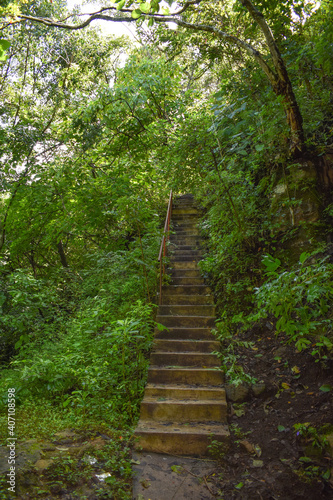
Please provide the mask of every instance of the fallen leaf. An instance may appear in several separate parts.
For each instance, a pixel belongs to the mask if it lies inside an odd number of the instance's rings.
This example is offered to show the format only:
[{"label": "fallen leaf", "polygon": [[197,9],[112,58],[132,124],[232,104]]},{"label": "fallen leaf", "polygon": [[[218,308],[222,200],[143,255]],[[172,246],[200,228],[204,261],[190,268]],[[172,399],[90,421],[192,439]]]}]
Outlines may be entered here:
[{"label": "fallen leaf", "polygon": [[152,484],[147,480],[144,479],[140,481],[141,485],[145,488],[147,489]]},{"label": "fallen leaf", "polygon": [[262,453],[262,451],[259,445],[254,445],[254,449],[257,456],[260,457]]},{"label": "fallen leaf", "polygon": [[241,482],[239,483],[236,485],[235,484],[235,488],[239,490],[240,489],[244,486],[244,483]]},{"label": "fallen leaf", "polygon": [[320,391],[325,392],[330,392],[333,388],[332,386],[328,384],[326,384],[322,385],[319,389]]},{"label": "fallen leaf", "polygon": [[252,445],[249,441],[245,440],[241,440],[240,442],[239,440],[239,444],[244,447],[247,452],[251,453],[255,453],[255,449],[254,445]]},{"label": "fallen leaf", "polygon": [[172,465],[171,468],[172,471],[179,474],[182,472],[182,466],[176,465]]}]

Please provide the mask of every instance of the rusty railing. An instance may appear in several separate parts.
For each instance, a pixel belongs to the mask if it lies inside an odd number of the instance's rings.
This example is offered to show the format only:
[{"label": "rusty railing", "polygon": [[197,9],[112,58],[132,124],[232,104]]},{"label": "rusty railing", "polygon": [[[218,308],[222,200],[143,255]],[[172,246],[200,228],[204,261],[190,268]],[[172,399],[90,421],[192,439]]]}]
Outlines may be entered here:
[{"label": "rusty railing", "polygon": [[166,245],[169,239],[170,222],[171,218],[172,210],[172,200],[173,194],[171,189],[170,193],[168,205],[167,213],[165,221],[164,230],[162,239],[161,244],[158,260],[160,263],[160,272],[159,295],[159,305],[162,301],[162,285],[163,279],[165,272],[165,267],[164,258],[166,255]]}]

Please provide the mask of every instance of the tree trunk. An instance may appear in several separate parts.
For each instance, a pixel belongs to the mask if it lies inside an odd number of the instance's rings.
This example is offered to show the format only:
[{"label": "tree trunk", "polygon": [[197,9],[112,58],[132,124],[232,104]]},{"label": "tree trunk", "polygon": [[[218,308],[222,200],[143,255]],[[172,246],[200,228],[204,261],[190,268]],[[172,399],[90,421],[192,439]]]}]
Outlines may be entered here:
[{"label": "tree trunk", "polygon": [[297,157],[303,154],[305,150],[303,124],[303,119],[288,76],[287,74],[287,80],[279,78],[278,79],[273,89],[277,96],[281,96],[283,100],[283,105],[285,110],[287,122],[290,129],[291,136],[290,137],[290,150],[294,157]]},{"label": "tree trunk", "polygon": [[58,252],[60,257],[61,263],[63,267],[67,268],[69,267],[63,245],[62,240],[59,240],[58,245],[57,243]]},{"label": "tree trunk", "polygon": [[263,15],[253,4],[250,0],[239,0],[242,5],[246,8],[250,15],[260,28],[265,37],[267,45],[269,49],[274,67],[274,72],[270,71],[269,76],[266,69],[262,67],[270,80],[276,95],[282,97],[287,120],[291,133],[291,140],[290,149],[293,155],[297,157],[305,151],[303,124],[303,120],[301,114],[292,86],[286,67],[272,32],[265,20]]}]

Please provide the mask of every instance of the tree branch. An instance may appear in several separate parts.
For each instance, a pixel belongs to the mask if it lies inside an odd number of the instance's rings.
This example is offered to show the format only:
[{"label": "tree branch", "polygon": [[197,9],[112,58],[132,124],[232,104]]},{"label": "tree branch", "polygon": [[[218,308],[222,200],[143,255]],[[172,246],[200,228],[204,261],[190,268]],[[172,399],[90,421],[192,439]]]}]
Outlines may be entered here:
[{"label": "tree branch", "polygon": [[[190,23],[174,16],[179,15],[180,10],[167,16],[158,14],[146,14],[142,13],[141,19],[152,19],[157,23],[174,23],[181,27],[197,31],[202,31],[214,34],[219,38],[239,47],[243,49],[250,55],[254,57],[266,75],[272,85],[276,86],[277,76],[270,66],[266,62],[260,52],[251,45],[235,36],[224,32],[216,27],[209,25]],[[65,23],[61,21],[57,21],[47,18],[41,18],[23,15],[18,16],[20,19],[33,22],[41,23],[47,26],[70,30],[77,30],[85,28],[95,20],[103,20],[113,22],[135,22],[138,20],[128,16],[112,16],[103,14],[102,12],[116,10],[116,7],[108,7],[90,15],[83,23],[74,25]],[[133,9],[122,9],[119,13],[131,13]],[[200,3],[197,1],[191,1],[186,3],[186,8],[193,4]],[[263,18],[264,23],[270,33],[269,28]],[[185,9],[185,6],[181,11],[182,13]],[[247,0],[239,0],[242,2]],[[274,43],[274,39],[271,34]]]}]

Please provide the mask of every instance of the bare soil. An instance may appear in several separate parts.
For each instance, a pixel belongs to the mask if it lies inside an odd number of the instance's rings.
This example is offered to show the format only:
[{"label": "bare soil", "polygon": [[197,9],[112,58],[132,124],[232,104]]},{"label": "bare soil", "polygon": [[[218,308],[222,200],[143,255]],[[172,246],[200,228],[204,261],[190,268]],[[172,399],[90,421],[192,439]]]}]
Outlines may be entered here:
[{"label": "bare soil", "polygon": [[[265,390],[257,397],[251,390],[245,403],[229,403],[229,423],[232,437],[230,448],[220,460],[220,468],[216,470],[215,476],[210,476],[209,481],[214,484],[214,493],[216,497],[225,500],[236,499],[257,500],[296,500],[300,499],[317,500],[333,498],[333,466],[332,461],[333,439],[333,401],[332,394],[333,378],[332,361],[316,362],[310,352],[297,352],[294,346],[287,345],[282,337],[277,338],[266,327],[265,331],[252,329],[242,338],[255,343],[255,349],[240,350],[240,363],[246,371],[265,384]],[[295,424],[305,424],[298,433]]]}]

